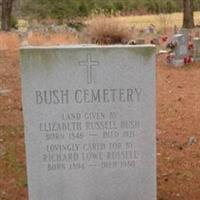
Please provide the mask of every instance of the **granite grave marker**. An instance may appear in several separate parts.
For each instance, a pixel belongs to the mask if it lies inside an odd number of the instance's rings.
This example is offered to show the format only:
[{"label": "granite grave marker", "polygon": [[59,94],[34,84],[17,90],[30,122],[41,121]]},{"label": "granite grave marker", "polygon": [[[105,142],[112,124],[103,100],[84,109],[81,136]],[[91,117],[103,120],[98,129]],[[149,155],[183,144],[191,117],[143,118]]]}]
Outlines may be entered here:
[{"label": "granite grave marker", "polygon": [[188,37],[186,35],[182,34],[175,34],[172,39],[172,43],[175,44],[175,48],[173,50],[172,56],[171,63],[176,66],[180,66],[184,64],[184,58],[188,56]]},{"label": "granite grave marker", "polygon": [[21,48],[21,52],[23,107],[24,117],[29,196],[29,200],[156,200],[156,149],[155,126],[156,122],[155,113],[156,104],[155,91],[155,49],[154,45],[126,46],[119,45],[113,46],[96,46],[91,45],[87,46],[28,47]]}]

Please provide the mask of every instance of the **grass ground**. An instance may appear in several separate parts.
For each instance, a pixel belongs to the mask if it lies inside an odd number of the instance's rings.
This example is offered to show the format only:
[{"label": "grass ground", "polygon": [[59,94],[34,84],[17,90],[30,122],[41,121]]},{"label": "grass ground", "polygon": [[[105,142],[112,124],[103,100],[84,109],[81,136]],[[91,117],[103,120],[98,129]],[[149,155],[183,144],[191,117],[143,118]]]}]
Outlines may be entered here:
[{"label": "grass ground", "polygon": [[[172,14],[166,14],[152,15],[134,16],[127,16],[123,17],[123,16],[118,17],[118,20],[124,23],[127,23],[128,26],[134,26],[134,27],[139,29],[147,27],[151,24],[154,24],[158,30],[165,28],[165,27],[172,28],[176,25],[177,27],[181,27],[182,25],[183,14],[181,13],[176,13]],[[200,12],[194,12],[195,25],[196,24],[200,24]]]}]

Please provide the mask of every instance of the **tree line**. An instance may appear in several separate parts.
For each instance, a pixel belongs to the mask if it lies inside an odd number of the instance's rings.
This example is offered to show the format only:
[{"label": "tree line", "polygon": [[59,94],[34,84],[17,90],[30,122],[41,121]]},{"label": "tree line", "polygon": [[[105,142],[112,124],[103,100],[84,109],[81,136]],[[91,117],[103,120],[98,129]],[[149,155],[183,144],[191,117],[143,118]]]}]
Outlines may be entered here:
[{"label": "tree line", "polygon": [[[118,14],[116,13],[125,14],[129,14],[150,13],[154,14],[163,13],[169,13],[178,12],[182,11],[183,6],[182,0],[55,0],[25,0],[22,8],[22,12],[26,15],[32,15],[38,18],[43,18],[50,17],[55,19],[68,18],[79,16],[87,16],[93,13],[103,12],[106,14]],[[200,10],[200,0],[193,0],[193,6],[194,10]]]},{"label": "tree line", "polygon": [[[4,30],[9,30],[11,23],[11,16],[13,4],[17,1],[21,1],[20,11],[21,9],[21,15],[27,16],[40,19],[48,18],[59,19],[68,19],[78,17],[88,16],[92,14],[92,13],[117,14],[127,15],[128,14],[153,13],[151,14],[181,12],[185,6],[185,15],[189,12],[193,12],[193,10],[200,10],[200,0],[0,0],[1,6],[1,28]],[[188,4],[191,8],[186,10],[186,5],[188,8]],[[191,15],[189,17],[193,16]]]}]

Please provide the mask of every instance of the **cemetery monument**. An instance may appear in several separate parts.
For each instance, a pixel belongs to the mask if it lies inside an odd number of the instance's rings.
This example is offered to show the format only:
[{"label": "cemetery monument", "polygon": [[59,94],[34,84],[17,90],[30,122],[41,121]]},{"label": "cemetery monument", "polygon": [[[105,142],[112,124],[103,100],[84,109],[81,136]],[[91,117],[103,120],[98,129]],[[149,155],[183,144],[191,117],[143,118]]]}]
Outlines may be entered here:
[{"label": "cemetery monument", "polygon": [[111,46],[79,45],[77,46],[27,47],[21,48],[21,57],[23,109],[25,126],[25,137],[29,195],[29,200],[156,200],[156,139],[155,134],[156,120],[155,111],[156,107],[155,74],[155,47],[151,45],[130,46],[117,45]]}]

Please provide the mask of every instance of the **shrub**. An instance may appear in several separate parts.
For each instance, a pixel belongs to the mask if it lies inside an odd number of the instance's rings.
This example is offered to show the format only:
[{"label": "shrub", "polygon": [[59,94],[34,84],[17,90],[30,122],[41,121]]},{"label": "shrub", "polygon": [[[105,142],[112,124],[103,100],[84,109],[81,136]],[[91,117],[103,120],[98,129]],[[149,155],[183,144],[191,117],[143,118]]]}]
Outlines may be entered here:
[{"label": "shrub", "polygon": [[98,44],[126,44],[131,38],[131,33],[129,29],[125,26],[115,19],[111,17],[102,16],[98,16],[98,17],[93,18],[89,23],[86,29],[86,37],[88,40],[88,42]]}]

